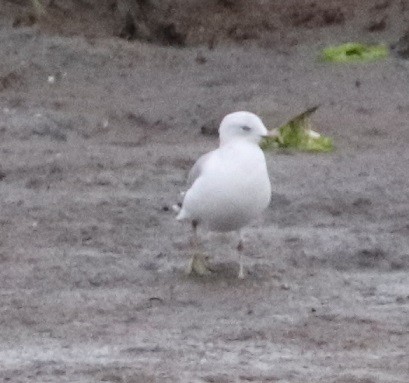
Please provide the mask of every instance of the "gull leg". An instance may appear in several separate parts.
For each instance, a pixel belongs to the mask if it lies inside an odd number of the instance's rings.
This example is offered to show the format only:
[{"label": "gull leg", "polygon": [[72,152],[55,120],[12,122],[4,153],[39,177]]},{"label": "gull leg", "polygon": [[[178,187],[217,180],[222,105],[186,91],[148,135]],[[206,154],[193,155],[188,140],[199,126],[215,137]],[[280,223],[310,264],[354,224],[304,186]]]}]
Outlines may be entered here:
[{"label": "gull leg", "polygon": [[186,268],[185,273],[188,275],[192,274],[193,270],[193,265],[195,257],[195,255],[193,255],[190,259]]},{"label": "gull leg", "polygon": [[243,240],[241,232],[239,232],[239,237],[240,237],[237,249],[239,256],[239,272],[238,277],[239,279],[243,279],[245,278],[243,262],[243,257],[242,253],[243,249]]},{"label": "gull leg", "polygon": [[199,253],[199,240],[197,231],[198,223],[196,220],[192,221],[193,234],[192,243],[194,250],[193,256],[189,261],[188,265],[186,269],[186,274],[190,274],[194,273],[200,276],[209,275],[212,273],[208,268],[205,255]]}]

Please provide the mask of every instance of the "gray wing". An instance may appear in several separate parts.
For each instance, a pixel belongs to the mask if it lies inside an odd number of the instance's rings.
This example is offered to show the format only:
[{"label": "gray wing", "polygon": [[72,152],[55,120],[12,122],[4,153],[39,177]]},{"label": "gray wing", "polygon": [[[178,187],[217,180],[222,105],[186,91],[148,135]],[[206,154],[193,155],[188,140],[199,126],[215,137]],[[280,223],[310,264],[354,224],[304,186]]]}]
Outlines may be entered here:
[{"label": "gray wing", "polygon": [[[214,151],[205,154],[200,157],[195,163],[188,174],[188,178],[187,182],[188,186],[190,188],[197,178],[199,178],[203,171],[205,165],[212,155],[213,155]],[[183,219],[186,217],[183,208],[183,203],[179,202],[178,204],[172,206],[173,210],[179,214],[177,219]],[[181,192],[180,194],[183,200],[187,192]]]},{"label": "gray wing", "polygon": [[213,153],[215,151],[211,151],[211,152],[205,154],[200,157],[196,162],[190,171],[188,175],[188,185],[192,185],[195,180],[200,176],[203,170],[203,168],[205,164]]}]

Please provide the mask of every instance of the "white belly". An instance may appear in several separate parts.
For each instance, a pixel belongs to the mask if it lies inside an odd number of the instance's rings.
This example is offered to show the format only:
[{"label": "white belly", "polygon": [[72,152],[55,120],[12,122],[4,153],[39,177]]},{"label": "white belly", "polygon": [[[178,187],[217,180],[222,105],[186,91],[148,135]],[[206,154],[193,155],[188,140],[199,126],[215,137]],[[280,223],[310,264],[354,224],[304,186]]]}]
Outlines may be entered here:
[{"label": "white belly", "polygon": [[182,208],[186,217],[197,220],[213,231],[228,231],[237,230],[246,225],[252,220],[258,217],[269,204],[271,193],[271,187],[267,171],[263,152],[255,145],[244,152],[241,147],[239,157],[235,148],[216,154],[203,174],[194,183],[186,194]]}]

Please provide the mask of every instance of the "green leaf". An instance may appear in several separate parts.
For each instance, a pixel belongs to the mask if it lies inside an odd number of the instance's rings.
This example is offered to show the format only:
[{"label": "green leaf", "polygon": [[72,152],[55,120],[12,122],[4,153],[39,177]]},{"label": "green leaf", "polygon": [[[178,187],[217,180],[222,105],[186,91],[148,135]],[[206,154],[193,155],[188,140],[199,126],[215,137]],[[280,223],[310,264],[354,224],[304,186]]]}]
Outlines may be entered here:
[{"label": "green leaf", "polygon": [[338,46],[334,46],[323,49],[321,55],[322,60],[330,62],[348,63],[351,62],[363,62],[372,61],[384,58],[388,56],[389,50],[387,46],[382,44],[378,45],[368,45],[360,43],[349,42]]},{"label": "green leaf", "polygon": [[307,110],[291,119],[289,122],[277,129],[277,134],[273,137],[265,138],[260,145],[263,150],[267,150],[277,148],[310,152],[329,152],[334,149],[333,142],[331,138],[323,136],[311,129],[310,115],[316,111],[318,107],[317,106]]}]

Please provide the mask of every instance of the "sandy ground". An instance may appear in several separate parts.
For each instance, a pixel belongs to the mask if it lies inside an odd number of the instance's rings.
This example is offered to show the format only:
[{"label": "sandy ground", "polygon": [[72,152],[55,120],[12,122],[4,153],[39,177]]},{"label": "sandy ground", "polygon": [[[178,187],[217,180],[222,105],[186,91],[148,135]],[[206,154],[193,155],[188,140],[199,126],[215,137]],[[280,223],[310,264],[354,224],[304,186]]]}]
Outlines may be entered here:
[{"label": "sandy ground", "polygon": [[[404,18],[388,24],[384,30],[375,33],[342,25],[316,30],[296,29],[300,42],[271,46],[220,44],[209,50],[206,46],[167,47],[109,37],[63,36],[40,32],[36,26],[13,28],[9,14],[2,14],[0,34],[0,192],[0,380],[10,382],[245,382],[408,383],[409,379],[409,62],[394,57],[366,65],[330,65],[317,61],[318,50],[329,43],[352,38],[367,41],[395,42],[404,28]],[[322,105],[313,118],[316,129],[335,138],[336,152],[324,155],[268,153],[267,157],[273,188],[272,202],[263,219],[245,231],[247,280],[238,281],[234,237],[203,233],[203,240],[215,271],[211,277],[186,277],[183,271],[189,255],[189,226],[176,222],[170,208],[184,186],[187,171],[198,156],[217,145],[217,136],[201,134],[201,127],[212,128],[226,112],[243,109],[255,111],[272,127],[315,103]]]}]

